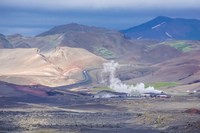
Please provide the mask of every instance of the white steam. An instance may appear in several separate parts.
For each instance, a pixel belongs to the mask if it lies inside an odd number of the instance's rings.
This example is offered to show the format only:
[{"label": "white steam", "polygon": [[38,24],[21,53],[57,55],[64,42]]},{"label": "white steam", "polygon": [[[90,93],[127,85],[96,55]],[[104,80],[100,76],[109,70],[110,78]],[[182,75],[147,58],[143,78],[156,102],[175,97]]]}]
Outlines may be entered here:
[{"label": "white steam", "polygon": [[[102,74],[103,77],[103,74],[108,73],[109,73],[109,87],[115,91],[118,92],[122,92],[129,93],[133,92],[146,93],[160,93],[163,91],[155,90],[154,87],[150,87],[150,86],[146,88],[145,87],[144,83],[142,83],[136,84],[136,86],[124,84],[121,81],[121,80],[115,77],[115,73],[116,69],[120,67],[118,63],[113,61],[112,61],[108,63],[104,63],[103,65],[103,69]],[[105,78],[103,81],[102,79],[102,83],[105,83],[106,82]]]}]

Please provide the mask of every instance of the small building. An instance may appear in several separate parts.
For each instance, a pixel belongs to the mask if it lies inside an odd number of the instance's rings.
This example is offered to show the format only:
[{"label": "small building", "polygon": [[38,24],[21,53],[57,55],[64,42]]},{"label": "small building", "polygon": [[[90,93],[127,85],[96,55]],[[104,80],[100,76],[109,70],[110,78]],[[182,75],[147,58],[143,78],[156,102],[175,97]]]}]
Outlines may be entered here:
[{"label": "small building", "polygon": [[155,97],[160,98],[170,98],[171,96],[172,95],[164,94],[159,94]]},{"label": "small building", "polygon": [[141,94],[137,93],[129,93],[128,92],[127,97],[141,97]]}]

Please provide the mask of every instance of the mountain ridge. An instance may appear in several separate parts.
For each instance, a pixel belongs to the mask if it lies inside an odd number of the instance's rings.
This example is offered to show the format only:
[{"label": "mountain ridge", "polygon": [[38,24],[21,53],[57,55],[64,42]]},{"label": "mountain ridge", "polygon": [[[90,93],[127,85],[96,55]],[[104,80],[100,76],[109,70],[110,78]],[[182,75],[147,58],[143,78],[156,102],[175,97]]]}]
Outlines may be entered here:
[{"label": "mountain ridge", "polygon": [[38,37],[50,35],[59,34],[65,33],[71,31],[75,31],[79,32],[77,31],[84,32],[96,32],[101,33],[108,32],[112,31],[102,27],[99,27],[89,26],[81,24],[74,23],[70,23],[68,24],[56,26],[53,28],[49,30],[38,35],[35,36]]}]

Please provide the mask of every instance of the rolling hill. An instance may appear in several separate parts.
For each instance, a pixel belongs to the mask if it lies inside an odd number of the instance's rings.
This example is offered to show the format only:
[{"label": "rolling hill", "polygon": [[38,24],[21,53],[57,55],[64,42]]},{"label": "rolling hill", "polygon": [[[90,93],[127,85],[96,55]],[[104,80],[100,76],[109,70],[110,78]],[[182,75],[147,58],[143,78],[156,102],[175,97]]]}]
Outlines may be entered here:
[{"label": "rolling hill", "polygon": [[[104,29],[106,28],[92,27],[73,23],[65,25],[57,26],[35,37],[25,37],[18,34],[5,36],[1,34],[0,39],[1,48],[0,55],[0,81],[17,84],[26,85],[34,85],[38,84],[52,87],[65,85],[77,82],[84,78],[81,71],[91,68],[102,67],[102,64],[110,59],[114,59],[121,64],[130,64],[137,67],[128,68],[121,73],[119,72],[120,77],[124,82],[131,83],[142,82],[146,83],[153,82],[176,82],[189,84],[197,82],[198,72],[198,64],[193,64],[199,60],[194,61],[189,65],[178,65],[176,64],[168,66],[167,64],[171,61],[177,62],[179,64],[187,64],[189,59],[194,56],[197,59],[200,55],[198,54],[200,49],[200,42],[192,40],[167,40],[163,42],[160,42],[156,40],[146,39],[141,39],[135,40],[130,38],[119,31]],[[174,19],[163,17],[158,17],[157,19],[151,22],[151,26],[155,24],[156,22],[161,23],[165,21],[170,24]],[[156,30],[166,23],[163,24],[153,28]],[[147,29],[148,25],[145,25],[143,29]],[[98,74],[93,73],[95,79]],[[194,76],[187,76],[192,74]],[[183,78],[185,80],[178,80]]]},{"label": "rolling hill", "polygon": [[40,34],[35,37],[43,37],[41,38],[47,37],[51,35],[58,35],[62,36],[62,41],[56,46],[64,46],[78,48],[83,48],[97,55],[101,56],[105,58],[115,58],[120,56],[124,54],[127,50],[128,49],[138,47],[131,43],[131,39],[126,36],[122,33],[118,31],[105,29],[106,28],[92,27],[91,27],[74,23],[73,23],[65,25],[57,26],[51,29],[50,30]]},{"label": "rolling hill", "polygon": [[169,40],[173,39],[184,40],[200,40],[200,20],[192,19],[174,18],[176,19],[168,18],[170,17],[159,16],[152,20],[142,24],[138,26],[133,27],[128,29],[122,30],[123,33],[128,36],[134,39],[151,39],[161,41]]},{"label": "rolling hill", "polygon": [[[44,39],[45,38],[49,38],[53,36],[59,36],[60,40],[56,45],[56,46],[61,47],[65,47],[82,48],[87,50],[92,53],[107,59],[116,59],[120,62],[122,63],[129,62],[136,63],[140,63],[142,62],[143,64],[148,63],[152,64],[164,61],[170,59],[175,58],[180,56],[180,51],[175,49],[171,47],[168,47],[168,49],[162,48],[165,46],[160,46],[160,50],[161,50],[166,53],[163,57],[160,51],[160,55],[155,54],[155,51],[159,51],[158,47],[152,47],[150,50],[148,46],[153,45],[159,43],[158,41],[150,40],[133,40],[128,37],[121,32],[113,30],[109,30],[104,28],[95,27],[91,27],[74,23],[73,23],[65,25],[57,26],[43,33],[39,34],[36,38]],[[166,54],[171,50],[167,50],[170,49],[173,51],[170,54]],[[156,50],[153,49],[158,49]]]}]

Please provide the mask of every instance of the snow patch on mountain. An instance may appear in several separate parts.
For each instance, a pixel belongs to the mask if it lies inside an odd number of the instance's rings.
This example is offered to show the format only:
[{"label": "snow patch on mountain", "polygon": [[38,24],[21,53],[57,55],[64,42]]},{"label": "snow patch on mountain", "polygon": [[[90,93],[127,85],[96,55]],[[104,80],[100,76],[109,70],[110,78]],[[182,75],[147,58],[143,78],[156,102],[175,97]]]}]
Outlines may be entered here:
[{"label": "snow patch on mountain", "polygon": [[169,33],[165,32],[165,33],[168,37],[172,38],[172,37]]},{"label": "snow patch on mountain", "polygon": [[158,27],[167,22],[163,22],[151,28],[154,29]]}]

